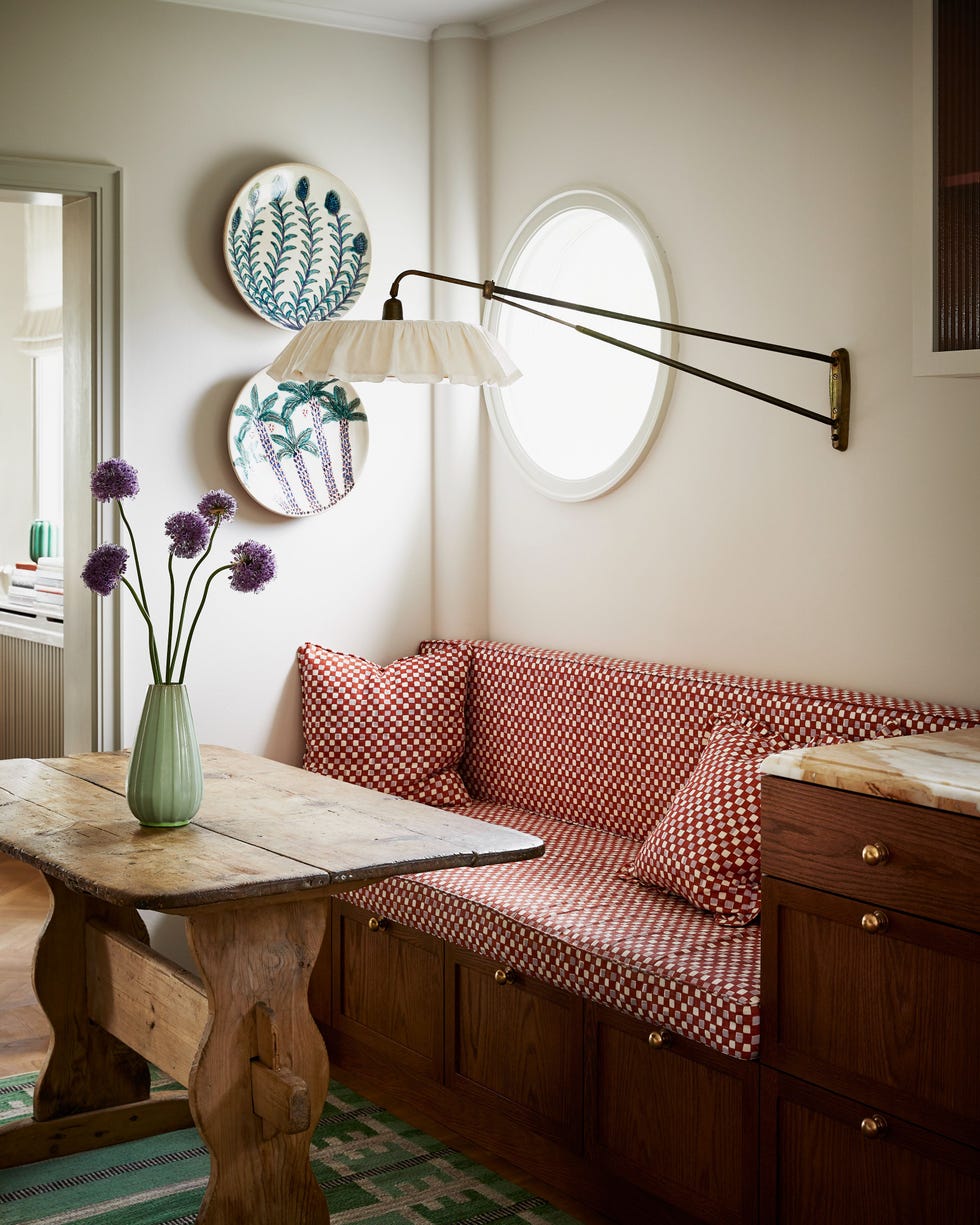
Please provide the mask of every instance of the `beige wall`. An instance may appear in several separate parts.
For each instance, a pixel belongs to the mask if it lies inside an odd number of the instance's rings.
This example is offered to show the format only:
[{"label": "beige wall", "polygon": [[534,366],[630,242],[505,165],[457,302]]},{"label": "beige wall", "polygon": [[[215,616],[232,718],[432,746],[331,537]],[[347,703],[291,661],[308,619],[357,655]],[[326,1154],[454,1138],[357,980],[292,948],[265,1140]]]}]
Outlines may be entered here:
[{"label": "beige wall", "polygon": [[[428,630],[430,618],[430,411],[426,389],[365,388],[362,396],[372,429],[369,458],[360,483],[346,500],[323,515],[293,522],[264,511],[238,487],[225,447],[228,418],[241,385],[280,350],[289,336],[251,313],[233,289],[222,259],[223,222],[231,198],[249,175],[274,162],[296,160],[327,168],[356,192],[370,226],[375,259],[367,290],[352,314],[374,316],[398,268],[428,262],[428,50],[425,44],[143,0],[0,0],[0,114],[7,116],[0,144],[5,154],[113,163],[123,168],[123,248],[122,453],[140,469],[144,489],[131,511],[159,617],[166,605],[164,518],[216,485],[239,495],[240,518],[223,533],[227,545],[251,536],[267,542],[278,554],[281,577],[260,596],[237,596],[219,579],[195,640],[188,678],[200,738],[297,761],[301,747],[294,648],[308,638],[384,660],[411,649]],[[131,742],[149,675],[141,624],[126,604],[123,670],[125,740]]]},{"label": "beige wall", "polygon": [[[495,637],[980,705],[980,567],[977,563],[980,522],[980,380],[915,378],[912,373],[912,85],[911,0],[784,0],[698,0],[609,0],[603,5],[493,42],[491,57],[491,250],[494,263],[524,216],[549,195],[580,184],[606,186],[638,205],[662,240],[673,273],[681,321],[808,348],[848,347],[854,372],[851,446],[843,456],[832,450],[826,428],[691,378],[679,375],[664,429],[645,463],[625,485],[600,500],[579,505],[552,502],[527,487],[495,441],[491,455],[490,632]],[[680,358],[826,412],[823,367],[684,339]]]},{"label": "beige wall", "polygon": [[34,515],[34,482],[33,413],[31,386],[31,361],[12,340],[22,320],[24,306],[26,205],[0,201],[0,436],[2,443],[0,466],[2,493],[0,502],[0,566],[29,559],[29,528]]},{"label": "beige wall", "polygon": [[[618,490],[590,504],[553,503],[530,489],[491,439],[489,632],[496,637],[863,687],[927,698],[980,703],[980,664],[975,641],[980,599],[975,539],[980,520],[980,398],[977,380],[915,379],[911,372],[911,0],[673,3],[666,0],[609,0],[591,9],[493,41],[490,51],[490,270],[524,215],[549,195],[584,182],[624,194],[650,219],[668,253],[682,320],[811,348],[849,347],[855,376],[851,450],[835,454],[822,427],[681,375],[660,439],[638,472]],[[250,173],[281,159],[326,166],[356,190],[371,227],[375,268],[354,316],[373,316],[397,270],[429,264],[429,47],[418,43],[142,0],[0,0],[0,114],[17,116],[0,139],[6,154],[111,162],[123,168],[123,453],[143,470],[144,492],[134,510],[159,607],[163,594],[162,519],[214,485],[237,489],[224,444],[228,417],[241,384],[277,353],[287,336],[253,316],[235,294],[220,254],[226,204]],[[200,737],[295,761],[300,745],[293,649],[307,637],[384,660],[408,650],[431,628],[430,403],[425,389],[382,385],[362,389],[371,424],[371,456],[357,491],[332,511],[302,522],[278,519],[241,496],[241,516],[226,538],[260,537],[279,553],[281,579],[254,599],[218,589],[199,633],[189,676]],[[680,356],[802,402],[824,406],[823,368],[687,340]],[[124,735],[131,740],[148,674],[140,625],[126,608]]]}]

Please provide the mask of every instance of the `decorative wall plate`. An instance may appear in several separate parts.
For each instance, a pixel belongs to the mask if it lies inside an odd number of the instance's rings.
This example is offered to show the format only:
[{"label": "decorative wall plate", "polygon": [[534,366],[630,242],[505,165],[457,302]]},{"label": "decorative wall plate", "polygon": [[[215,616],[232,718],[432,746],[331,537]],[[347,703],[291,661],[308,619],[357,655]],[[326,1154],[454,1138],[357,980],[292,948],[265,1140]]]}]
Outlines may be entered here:
[{"label": "decorative wall plate", "polygon": [[369,230],[355,196],[343,182],[321,169],[296,162],[269,167],[250,178],[233,199],[226,221],[224,251],[226,265],[236,288],[250,307],[268,321],[284,329],[298,330],[308,323],[342,315],[352,306],[366,284],[370,262]]},{"label": "decorative wall plate", "polygon": [[247,492],[264,507],[284,516],[300,517],[325,511],[345,497],[353,488],[366,461],[368,445],[367,417],[352,385],[332,378],[316,381],[275,383],[264,368],[245,384],[235,402],[229,422],[229,450],[235,472]]}]

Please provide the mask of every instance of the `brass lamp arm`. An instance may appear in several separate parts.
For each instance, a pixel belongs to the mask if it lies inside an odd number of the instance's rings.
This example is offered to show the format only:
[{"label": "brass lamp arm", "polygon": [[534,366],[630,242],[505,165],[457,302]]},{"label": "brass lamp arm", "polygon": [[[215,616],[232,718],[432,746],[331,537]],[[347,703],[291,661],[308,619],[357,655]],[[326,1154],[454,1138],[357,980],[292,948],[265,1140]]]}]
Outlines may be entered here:
[{"label": "brass lamp arm", "polygon": [[[585,335],[776,406],[830,426],[833,449],[846,450],[848,442],[850,387],[849,358],[846,348],[835,349],[830,355],[632,315],[500,286],[489,280],[478,282],[411,268],[400,273],[392,283],[389,300],[384,305],[382,319],[403,319],[403,310],[397,294],[401,280],[410,275],[480,290],[484,299],[501,303],[573,329]],[[822,414],[603,333],[526,306],[523,302],[533,302],[645,326],[822,362],[830,366],[829,388],[830,416]]]}]

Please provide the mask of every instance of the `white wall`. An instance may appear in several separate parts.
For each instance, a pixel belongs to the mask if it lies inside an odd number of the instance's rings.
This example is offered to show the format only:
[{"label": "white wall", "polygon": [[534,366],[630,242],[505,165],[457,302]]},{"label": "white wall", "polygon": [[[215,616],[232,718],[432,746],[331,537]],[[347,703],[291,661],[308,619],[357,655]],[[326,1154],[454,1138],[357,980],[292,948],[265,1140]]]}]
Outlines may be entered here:
[{"label": "white wall", "polygon": [[[175,510],[192,507],[205,489],[223,487],[239,496],[239,519],[222,533],[227,545],[251,536],[263,540],[277,552],[281,576],[260,596],[237,596],[219,579],[197,634],[188,675],[199,738],[296,762],[301,750],[294,648],[307,638],[383,660],[412,649],[430,623],[430,413],[427,389],[371,387],[362,392],[372,434],[368,461],[357,489],[331,511],[305,520],[286,520],[263,510],[238,486],[225,448],[228,418],[242,384],[281,349],[289,335],[254,316],[233,289],[222,259],[223,224],[230,199],[251,174],[274,162],[296,160],[327,168],[355,191],[369,223],[375,260],[367,289],[351,314],[376,317],[388,285],[399,268],[428,263],[428,49],[425,44],[142,0],[0,0],[0,113],[8,117],[0,142],[5,154],[114,163],[123,169],[123,455],[140,469],[143,491],[130,510],[159,618],[166,608],[164,519]],[[124,737],[131,744],[149,675],[142,624],[127,604],[124,628]]]},{"label": "white wall", "polygon": [[3,440],[0,480],[3,492],[0,501],[0,566],[29,560],[29,530],[34,514],[33,408],[31,386],[31,361],[12,340],[22,320],[25,300],[25,244],[27,205],[0,201],[0,436]]},{"label": "white wall", "polygon": [[[609,187],[638,205],[662,240],[674,276],[680,321],[817,350],[850,349],[853,377],[851,444],[845,455],[832,451],[827,428],[680,374],[660,439],[636,474],[613,494],[586,504],[555,503],[530,490],[495,441],[491,455],[490,632],[493,637],[980,705],[980,570],[976,558],[980,517],[980,381],[912,377],[912,249],[911,0],[783,0],[698,0],[609,0],[604,4],[493,42],[491,57],[491,250],[494,263],[527,213],[559,190],[585,184]],[[823,366],[684,339],[680,358],[827,412]]]},{"label": "white wall", "polygon": [[[980,703],[980,664],[974,642],[980,602],[974,539],[980,519],[980,399],[976,380],[918,380],[911,375],[911,0],[850,2],[612,0],[491,43],[490,265],[525,215],[546,196],[581,183],[609,186],[635,203],[658,231],[672,267],[682,320],[814,348],[849,347],[855,377],[850,451],[833,452],[823,427],[680,375],[662,435],[638,472],[617,491],[591,504],[557,504],[532,491],[491,442],[489,633],[497,637],[864,687],[928,698]],[[6,154],[113,162],[123,167],[123,453],[142,469],[145,491],[134,508],[148,565],[163,575],[162,519],[213,485],[237,488],[225,447],[226,422],[241,384],[275,354],[287,336],[254,317],[234,293],[220,254],[226,204],[249,174],[277,160],[297,159],[330,168],[355,190],[371,225],[375,268],[355,315],[374,315],[396,271],[429,263],[428,48],[425,44],[141,0],[0,0],[0,101]],[[295,761],[300,749],[293,647],[307,637],[383,659],[410,649],[431,625],[429,408],[424,388],[371,386],[363,396],[371,421],[371,453],[359,489],[332,511],[307,521],[283,521],[242,498],[229,541],[254,534],[278,551],[282,577],[258,598],[218,590],[198,638],[189,676],[200,737]],[[822,367],[687,340],[680,356],[820,408],[825,403]],[[124,671],[126,739],[131,739],[148,675],[140,626],[127,608]]]}]

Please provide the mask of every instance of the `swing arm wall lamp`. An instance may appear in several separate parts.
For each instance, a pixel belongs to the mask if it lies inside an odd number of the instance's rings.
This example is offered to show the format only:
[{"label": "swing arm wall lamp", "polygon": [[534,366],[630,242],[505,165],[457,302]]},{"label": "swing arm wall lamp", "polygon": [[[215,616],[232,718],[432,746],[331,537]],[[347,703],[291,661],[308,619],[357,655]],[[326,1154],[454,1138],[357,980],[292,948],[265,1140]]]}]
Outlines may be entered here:
[{"label": "swing arm wall lamp", "polygon": [[[501,286],[490,280],[479,282],[417,269],[406,269],[394,279],[380,321],[329,321],[310,324],[291,342],[270,367],[270,375],[276,379],[322,377],[327,374],[353,381],[393,377],[412,382],[439,382],[443,379],[474,384],[507,384],[520,375],[494,336],[472,324],[406,320],[398,294],[402,279],[411,276],[479,290],[484,299],[521,310],[625,350],[829,426],[834,450],[845,451],[849,442],[850,378],[848,351],[841,347],[827,354],[632,315]],[[547,306],[820,362],[829,366],[829,415],[809,409],[539,309]]]}]

